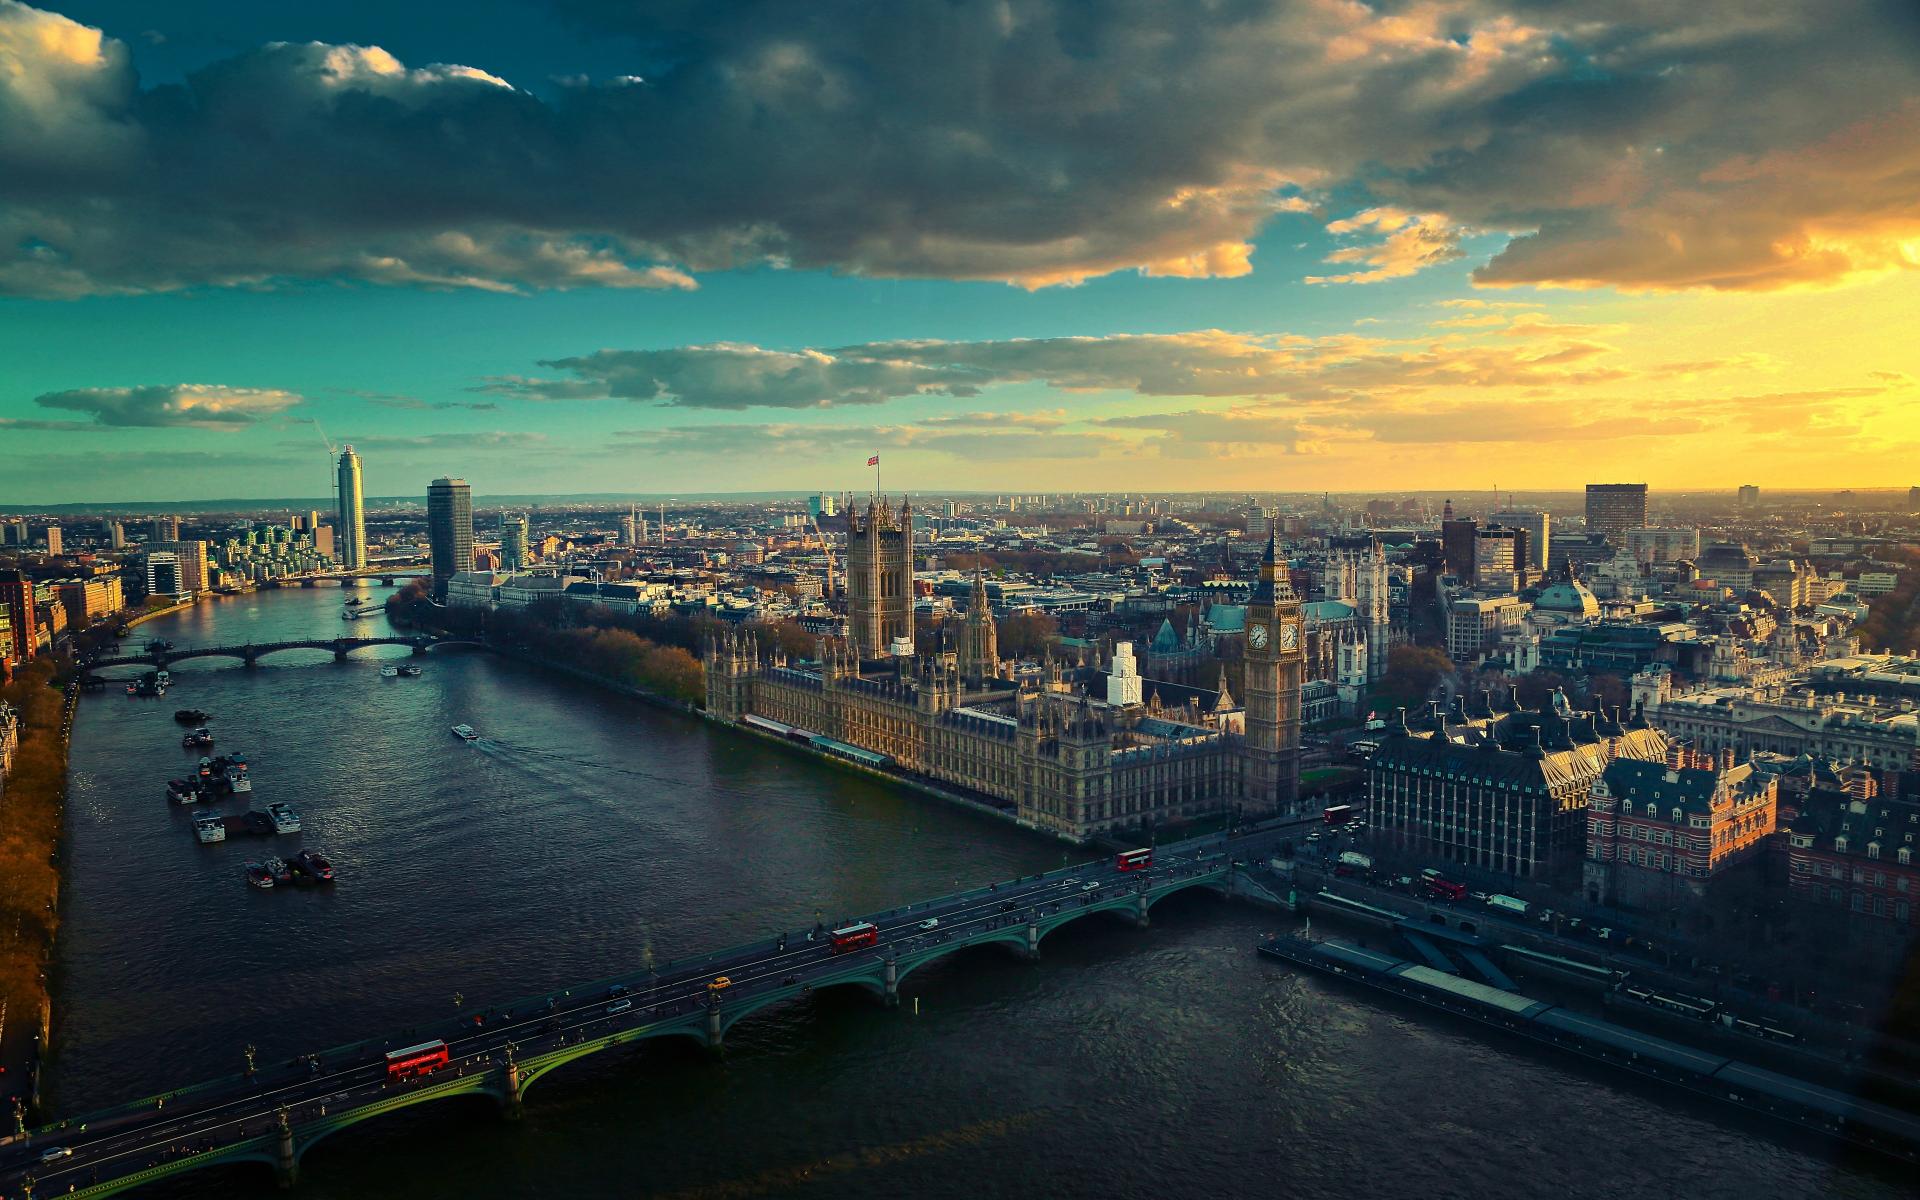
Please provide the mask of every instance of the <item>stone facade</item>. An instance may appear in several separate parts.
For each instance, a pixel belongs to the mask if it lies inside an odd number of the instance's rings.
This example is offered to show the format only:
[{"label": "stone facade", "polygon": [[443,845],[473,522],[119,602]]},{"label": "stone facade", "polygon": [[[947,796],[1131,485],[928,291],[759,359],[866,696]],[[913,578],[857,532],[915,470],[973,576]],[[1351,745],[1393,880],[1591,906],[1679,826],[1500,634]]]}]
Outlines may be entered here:
[{"label": "stone facade", "polygon": [[862,515],[849,498],[846,555],[846,584],[848,635],[859,658],[876,658],[890,654],[895,639],[905,638],[910,647],[913,637],[913,575],[914,557],[911,503],[904,500],[897,513],[888,505],[872,499]]},{"label": "stone facade", "polygon": [[1587,812],[1586,862],[1582,869],[1587,897],[1594,902],[1662,906],[1702,899],[1715,876],[1759,856],[1777,826],[1779,779],[1749,763],[1737,763],[1730,751],[1717,754],[1693,751],[1675,744],[1664,763],[1617,757],[1593,784]]}]

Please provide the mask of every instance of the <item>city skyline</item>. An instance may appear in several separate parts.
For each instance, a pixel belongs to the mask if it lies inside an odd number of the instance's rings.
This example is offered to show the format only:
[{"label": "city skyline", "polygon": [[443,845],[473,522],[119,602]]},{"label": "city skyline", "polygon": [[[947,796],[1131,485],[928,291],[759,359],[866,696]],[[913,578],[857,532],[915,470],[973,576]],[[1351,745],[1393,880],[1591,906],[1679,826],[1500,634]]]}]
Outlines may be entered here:
[{"label": "city skyline", "polygon": [[[1364,490],[1381,475],[1421,491],[1481,481],[1524,490],[1597,478],[1645,479],[1655,490],[1796,478],[1814,486],[1906,486],[1920,428],[1908,418],[1920,365],[1902,326],[1920,300],[1920,210],[1905,187],[1919,115],[1914,23],[1891,5],[1790,6],[1753,25],[1711,6],[1649,20],[1625,4],[1566,13],[1489,4],[1267,7],[1182,25],[1185,39],[1152,58],[1166,31],[1151,14],[1083,24],[1049,3],[829,24],[755,5],[643,20],[596,6],[495,3],[477,24],[336,8],[284,15],[210,1],[155,14],[114,0],[31,6],[0,4],[0,43],[23,71],[0,86],[0,230],[2,503],[152,501],[319,492],[328,439],[355,442],[371,464],[370,493],[407,496],[456,471],[484,494],[702,490],[749,460],[760,487],[858,488],[878,452],[893,490],[1024,489],[1040,474],[1057,490]],[[271,130],[284,158],[254,166],[229,161],[242,118]],[[866,159],[842,112],[884,113],[885,155]],[[413,112],[496,152],[465,156],[421,137]],[[337,183],[382,199],[315,208]],[[82,230],[62,215],[83,202],[114,215]],[[657,140],[690,139],[685,161],[661,161]],[[623,139],[620,152],[587,153],[591,130]],[[222,163],[218,190],[185,165]],[[996,92],[955,91],[976,76],[1003,80]]]}]

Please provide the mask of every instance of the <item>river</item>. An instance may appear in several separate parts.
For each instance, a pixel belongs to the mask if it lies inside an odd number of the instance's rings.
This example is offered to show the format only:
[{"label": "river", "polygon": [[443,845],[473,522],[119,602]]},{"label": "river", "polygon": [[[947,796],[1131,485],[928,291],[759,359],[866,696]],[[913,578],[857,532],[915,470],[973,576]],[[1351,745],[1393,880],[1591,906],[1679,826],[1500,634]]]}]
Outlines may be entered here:
[{"label": "river", "polygon": [[[59,947],[51,1092],[57,1111],[73,1113],[239,1069],[249,1043],[269,1062],[481,1005],[804,925],[1061,864],[1061,847],[994,820],[483,652],[435,651],[418,679],[378,675],[390,648],[361,650],[345,665],[320,652],[182,662],[165,700],[132,700],[113,690],[84,699],[74,733],[66,910]],[[601,1055],[542,1080],[517,1125],[461,1101],[413,1110],[339,1134],[306,1156],[301,1192],[318,1200],[418,1197],[944,1197],[1527,1196],[1876,1197],[1906,1194],[1894,1169],[1699,1102],[1508,1043],[1257,959],[1250,947],[1284,918],[1193,893],[1157,906],[1150,930],[1090,919],[1050,937],[1036,965],[985,947],[913,975],[895,1012],[850,989],[742,1022],[718,1061],[680,1041]],[[220,751],[248,754],[257,806],[288,799],[303,813],[301,835],[200,846],[162,788],[198,757],[180,748],[174,708],[207,709]],[[385,632],[384,619],[341,622],[339,590],[319,587],[215,600],[134,630],[184,647]],[[303,846],[326,851],[341,876],[329,890],[247,888],[242,863]],[[266,1171],[237,1167],[162,1184],[153,1196],[270,1195]],[[461,721],[485,735],[468,745],[447,732]]]}]

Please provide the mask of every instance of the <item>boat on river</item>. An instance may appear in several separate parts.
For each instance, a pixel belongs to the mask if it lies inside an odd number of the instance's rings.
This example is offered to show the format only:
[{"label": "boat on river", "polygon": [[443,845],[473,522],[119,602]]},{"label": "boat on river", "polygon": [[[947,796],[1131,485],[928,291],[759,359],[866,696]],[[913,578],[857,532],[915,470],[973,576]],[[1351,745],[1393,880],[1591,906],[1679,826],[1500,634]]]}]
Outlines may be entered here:
[{"label": "boat on river", "polygon": [[273,875],[264,864],[256,862],[250,862],[245,865],[244,871],[249,884],[254,887],[264,889],[270,889],[274,887],[276,882]]},{"label": "boat on river", "polygon": [[194,829],[197,840],[204,845],[226,841],[227,833],[225,824],[222,818],[214,814],[207,814],[194,818]]},{"label": "boat on river", "polygon": [[277,834],[298,833],[301,829],[301,821],[297,811],[285,802],[275,802],[267,807],[266,811],[273,823],[273,831]]},{"label": "boat on river", "polygon": [[307,850],[301,852],[291,860],[290,865],[295,874],[303,881],[330,883],[334,881],[335,875],[332,865],[323,855],[316,851]]},{"label": "boat on river", "polygon": [[394,666],[389,665],[381,667],[379,673],[384,678],[392,678],[397,677],[400,673],[399,669]]}]

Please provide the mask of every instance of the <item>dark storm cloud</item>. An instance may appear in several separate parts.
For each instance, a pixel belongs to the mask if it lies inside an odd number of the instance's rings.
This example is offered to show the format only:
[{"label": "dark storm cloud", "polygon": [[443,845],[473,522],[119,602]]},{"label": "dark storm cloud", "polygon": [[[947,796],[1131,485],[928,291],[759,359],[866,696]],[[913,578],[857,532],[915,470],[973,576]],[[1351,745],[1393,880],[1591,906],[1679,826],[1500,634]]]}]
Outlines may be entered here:
[{"label": "dark storm cloud", "polygon": [[1909,265],[1920,220],[1916,20],[1893,0],[1655,2],[1248,0],[1207,6],[1034,0],[924,5],[563,3],[572,18],[632,44],[634,75],[532,93],[472,67],[402,64],[378,47],[271,44],[204,68],[181,86],[141,88],[124,42],[13,0],[0,2],[0,106],[0,293],[56,296],[334,279],[396,285],[516,290],[571,287],[688,288],[695,273],[761,262],[871,274],[1066,283],[1127,268],[1188,277],[1246,273],[1253,237],[1281,211],[1313,212],[1341,241],[1320,281],[1365,284],[1454,259],[1472,229],[1519,235],[1477,271],[1480,282],[1753,289],[1827,283]]}]

